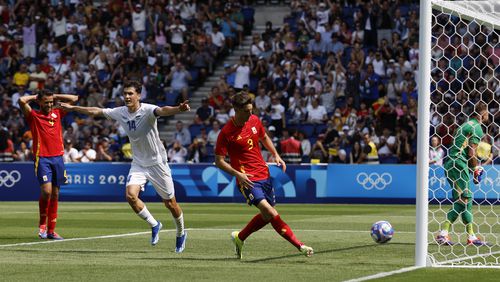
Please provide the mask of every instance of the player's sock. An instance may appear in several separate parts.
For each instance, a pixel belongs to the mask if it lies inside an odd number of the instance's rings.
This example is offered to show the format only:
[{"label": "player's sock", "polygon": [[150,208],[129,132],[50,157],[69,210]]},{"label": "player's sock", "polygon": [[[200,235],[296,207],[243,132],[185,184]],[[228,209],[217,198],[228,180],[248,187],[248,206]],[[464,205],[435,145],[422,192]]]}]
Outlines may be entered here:
[{"label": "player's sock", "polygon": [[173,218],[175,226],[176,226],[176,235],[177,237],[181,237],[184,233],[184,226],[183,213],[181,213],[181,215],[177,218]]},{"label": "player's sock", "polygon": [[445,233],[443,234],[448,235],[449,232],[451,228],[452,223],[448,220],[446,220],[443,225],[443,227],[442,231],[445,231]]},{"label": "player's sock", "polygon": [[158,223],[154,217],[151,214],[148,210],[146,206],[144,206],[144,208],[138,213],[137,214],[139,217],[143,219],[152,227],[156,226]]},{"label": "player's sock", "polygon": [[473,230],[473,225],[474,224],[470,223],[466,225],[466,231],[469,237],[470,236],[475,236],[475,234]]},{"label": "player's sock", "polygon": [[279,234],[292,244],[298,249],[300,250],[300,247],[304,244],[298,240],[289,226],[281,219],[279,215],[276,215],[270,222],[277,233]]},{"label": "player's sock", "polygon": [[462,220],[463,222],[466,226],[466,231],[468,235],[473,236],[474,236],[473,226],[472,221],[473,223],[472,205],[472,201],[470,199],[466,206],[466,210],[462,213]]},{"label": "player's sock", "polygon": [[238,238],[243,241],[250,235],[255,232],[259,230],[270,222],[265,221],[260,213],[259,214],[255,215],[250,221],[238,234]]},{"label": "player's sock", "polygon": [[44,225],[48,224],[47,223],[48,207],[49,207],[50,199],[43,199],[41,196],[39,199],[39,226]]},{"label": "player's sock", "polygon": [[50,234],[54,233],[54,232],[56,225],[57,219],[58,203],[58,199],[51,199],[50,202],[48,209],[48,218],[47,233]]}]

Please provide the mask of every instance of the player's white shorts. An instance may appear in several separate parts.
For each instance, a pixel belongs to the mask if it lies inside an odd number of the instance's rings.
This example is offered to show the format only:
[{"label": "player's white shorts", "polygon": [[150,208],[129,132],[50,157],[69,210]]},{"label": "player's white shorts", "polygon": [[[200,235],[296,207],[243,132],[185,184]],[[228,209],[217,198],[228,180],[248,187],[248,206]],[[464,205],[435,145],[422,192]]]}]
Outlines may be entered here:
[{"label": "player's white shorts", "polygon": [[137,185],[141,186],[142,191],[148,180],[152,184],[158,194],[164,199],[172,199],[175,195],[174,190],[174,186],[171,173],[171,170],[167,163],[162,163],[155,165],[147,167],[143,167],[136,164],[132,163],[127,180],[127,185]]}]

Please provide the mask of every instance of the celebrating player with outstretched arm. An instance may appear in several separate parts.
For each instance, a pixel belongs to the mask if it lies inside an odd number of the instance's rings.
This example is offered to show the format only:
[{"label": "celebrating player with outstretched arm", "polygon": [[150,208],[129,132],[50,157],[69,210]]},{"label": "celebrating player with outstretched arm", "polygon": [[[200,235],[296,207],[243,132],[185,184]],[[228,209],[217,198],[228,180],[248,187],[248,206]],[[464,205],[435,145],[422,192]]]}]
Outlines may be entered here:
[{"label": "celebrating player with outstretched arm", "polygon": [[[283,221],[275,208],[275,197],[267,165],[262,157],[259,145],[259,140],[275,156],[276,162],[285,172],[286,168],[285,162],[281,159],[271,141],[267,135],[258,117],[252,114],[253,107],[251,97],[246,94],[236,94],[232,102],[236,115],[224,127],[219,134],[216,146],[216,158],[215,162],[217,167],[236,177],[240,192],[245,196],[248,204],[256,206],[260,211],[240,232],[234,231],[231,235],[235,244],[237,257],[242,259],[242,250],[245,239],[250,235],[270,223],[277,232],[292,244],[301,252],[307,256],[313,256],[313,249],[305,245],[297,239],[288,225]],[[225,160],[226,154],[230,159],[230,165]]]},{"label": "celebrating player with outstretched arm", "polygon": [[139,197],[139,193],[144,187],[147,181],[150,181],[173,216],[177,231],[175,252],[179,253],[184,250],[187,234],[184,227],[183,213],[175,198],[173,182],[170,169],[167,163],[167,153],[160,139],[157,126],[157,117],[173,115],[177,113],[191,110],[187,100],[176,107],[165,106],[161,107],[140,102],[141,84],[135,81],[125,82],[123,93],[125,106],[109,109],[103,109],[95,107],[81,107],[62,103],[61,107],[68,111],[74,111],[88,115],[101,116],[118,121],[125,130],[132,146],[133,158],[126,185],[126,199],[134,211],[152,227],[151,245],[157,245],[159,238],[159,232],[163,225],[153,217]]},{"label": "celebrating player with outstretched arm", "polygon": [[473,216],[472,212],[473,194],[469,188],[470,176],[471,171],[473,175],[473,182],[478,185],[481,180],[484,169],[479,165],[476,153],[476,149],[483,135],[482,124],[488,121],[489,114],[486,103],[480,102],[475,105],[474,113],[469,120],[460,126],[455,132],[453,144],[450,149],[448,157],[444,165],[448,182],[453,190],[453,205],[447,215],[447,219],[444,223],[444,228],[439,233],[436,240],[439,244],[446,245],[454,245],[449,235],[450,227],[460,214],[466,227],[466,231],[468,236],[467,244],[480,246],[487,244],[474,234],[473,227]]},{"label": "celebrating player with outstretched arm", "polygon": [[[35,173],[41,188],[41,195],[39,201],[39,237],[42,239],[52,239],[59,240],[64,239],[55,232],[58,207],[58,199],[60,186],[66,183],[66,172],[63,160],[64,148],[62,134],[62,129],[61,120],[65,116],[66,112],[53,106],[56,101],[76,102],[79,97],[75,95],[55,94],[47,90],[39,90],[36,95],[32,95],[24,96],[19,99],[19,104],[30,127],[33,138],[33,153],[35,157]],[[29,104],[35,100],[38,104],[41,110],[33,110]]]}]

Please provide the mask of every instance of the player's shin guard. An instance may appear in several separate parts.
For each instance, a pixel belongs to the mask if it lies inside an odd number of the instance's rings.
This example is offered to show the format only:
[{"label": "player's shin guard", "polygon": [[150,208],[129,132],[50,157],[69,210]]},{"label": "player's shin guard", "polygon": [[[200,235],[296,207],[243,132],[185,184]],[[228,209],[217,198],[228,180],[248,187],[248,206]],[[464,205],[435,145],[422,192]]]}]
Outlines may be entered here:
[{"label": "player's shin guard", "polygon": [[304,244],[298,240],[289,226],[281,219],[279,215],[276,215],[270,222],[275,230],[275,231],[292,244],[298,249],[300,250],[300,247]]},{"label": "player's shin guard", "polygon": [[250,221],[238,234],[238,238],[243,241],[250,235],[255,232],[259,230],[263,227],[268,224],[263,218],[261,214],[260,213],[256,215],[250,220]]},{"label": "player's shin guard", "polygon": [[48,222],[47,233],[50,234],[54,233],[54,232],[56,225],[57,218],[58,204],[58,199],[51,199],[50,202],[48,210]]},{"label": "player's shin guard", "polygon": [[40,196],[39,201],[39,226],[44,225],[48,224],[47,223],[48,208],[50,203],[50,199],[43,199],[42,196]]}]

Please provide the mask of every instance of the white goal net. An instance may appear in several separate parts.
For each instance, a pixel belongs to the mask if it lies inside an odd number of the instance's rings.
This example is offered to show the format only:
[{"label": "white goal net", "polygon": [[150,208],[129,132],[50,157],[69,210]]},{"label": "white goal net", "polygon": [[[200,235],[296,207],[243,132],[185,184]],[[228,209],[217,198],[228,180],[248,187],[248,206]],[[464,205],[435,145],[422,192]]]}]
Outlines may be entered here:
[{"label": "white goal net", "polygon": [[[429,161],[428,252],[428,257],[433,266],[500,267],[500,159],[498,155],[499,136],[500,74],[500,0],[486,1],[432,1],[432,33],[431,54],[427,54],[431,62],[431,91],[430,134],[431,140]],[[489,120],[481,125],[484,134],[475,151],[480,164],[485,170],[480,184],[474,184],[471,171],[469,186],[471,194],[472,208],[466,204],[458,205],[453,189],[447,181],[445,166],[447,158],[458,139],[455,135],[462,125],[469,123],[479,103],[484,103],[488,106]],[[435,237],[445,234],[453,244],[440,244]],[[484,244],[470,244],[471,230]],[[461,148],[465,151],[469,150],[471,144],[466,144]],[[473,223],[465,228],[468,222]],[[464,170],[457,169],[454,173]],[[453,169],[457,166],[454,162]]]}]

